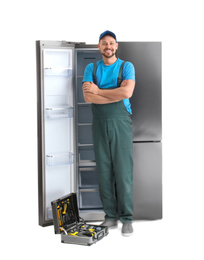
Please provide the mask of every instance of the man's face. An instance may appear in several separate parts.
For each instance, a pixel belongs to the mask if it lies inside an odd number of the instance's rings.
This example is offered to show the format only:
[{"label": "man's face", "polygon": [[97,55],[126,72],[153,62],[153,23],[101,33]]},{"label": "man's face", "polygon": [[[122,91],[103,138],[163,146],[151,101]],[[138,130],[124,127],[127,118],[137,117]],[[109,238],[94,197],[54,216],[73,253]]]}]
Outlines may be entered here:
[{"label": "man's face", "polygon": [[115,39],[112,37],[108,35],[106,36],[104,36],[100,41],[98,45],[99,51],[100,49],[101,54],[107,58],[110,58],[114,56],[115,55],[118,48],[118,43],[116,43]]}]

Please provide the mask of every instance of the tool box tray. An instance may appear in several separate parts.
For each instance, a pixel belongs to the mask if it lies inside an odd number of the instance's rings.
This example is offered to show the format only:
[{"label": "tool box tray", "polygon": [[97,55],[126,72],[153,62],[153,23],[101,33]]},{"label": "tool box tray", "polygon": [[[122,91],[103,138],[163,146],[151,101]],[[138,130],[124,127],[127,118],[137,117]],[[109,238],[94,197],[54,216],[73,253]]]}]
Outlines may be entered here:
[{"label": "tool box tray", "polygon": [[85,223],[83,219],[79,217],[79,213],[77,204],[77,200],[76,193],[71,193],[67,195],[56,200],[51,202],[53,214],[53,218],[55,234],[61,234],[61,242],[66,243],[84,245],[91,245],[96,242],[100,240],[108,234],[108,227],[96,225],[89,224]]}]

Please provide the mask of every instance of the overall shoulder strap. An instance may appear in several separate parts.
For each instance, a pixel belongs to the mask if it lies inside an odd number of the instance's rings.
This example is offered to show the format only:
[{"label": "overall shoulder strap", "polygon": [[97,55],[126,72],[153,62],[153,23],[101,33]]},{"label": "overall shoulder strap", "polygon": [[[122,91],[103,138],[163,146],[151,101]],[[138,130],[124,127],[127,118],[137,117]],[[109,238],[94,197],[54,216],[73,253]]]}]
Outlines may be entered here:
[{"label": "overall shoulder strap", "polygon": [[93,83],[97,85],[96,70],[97,72],[97,64],[95,61],[93,64]]},{"label": "overall shoulder strap", "polygon": [[120,86],[123,80],[123,69],[125,62],[124,60],[122,64],[121,64],[118,76],[117,83],[117,87],[121,87]]}]

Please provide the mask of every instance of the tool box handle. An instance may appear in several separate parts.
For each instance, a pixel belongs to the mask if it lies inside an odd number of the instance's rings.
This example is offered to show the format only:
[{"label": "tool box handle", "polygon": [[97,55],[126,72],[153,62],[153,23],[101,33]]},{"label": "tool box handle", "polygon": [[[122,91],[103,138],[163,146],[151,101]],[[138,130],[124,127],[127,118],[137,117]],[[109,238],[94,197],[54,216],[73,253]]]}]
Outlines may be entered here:
[{"label": "tool box handle", "polygon": [[97,235],[97,239],[98,241],[102,239],[104,236],[105,232],[103,232],[105,231],[101,232]]}]

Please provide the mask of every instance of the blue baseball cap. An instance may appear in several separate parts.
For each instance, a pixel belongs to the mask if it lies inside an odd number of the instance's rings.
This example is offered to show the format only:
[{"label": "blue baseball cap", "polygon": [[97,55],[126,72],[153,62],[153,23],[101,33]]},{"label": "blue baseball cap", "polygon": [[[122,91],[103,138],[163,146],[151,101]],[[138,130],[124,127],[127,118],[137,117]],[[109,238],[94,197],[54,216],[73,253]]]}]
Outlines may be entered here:
[{"label": "blue baseball cap", "polygon": [[101,33],[100,37],[99,38],[99,43],[100,41],[104,36],[108,35],[113,37],[116,41],[117,42],[116,36],[113,32],[106,30],[105,32]]}]

